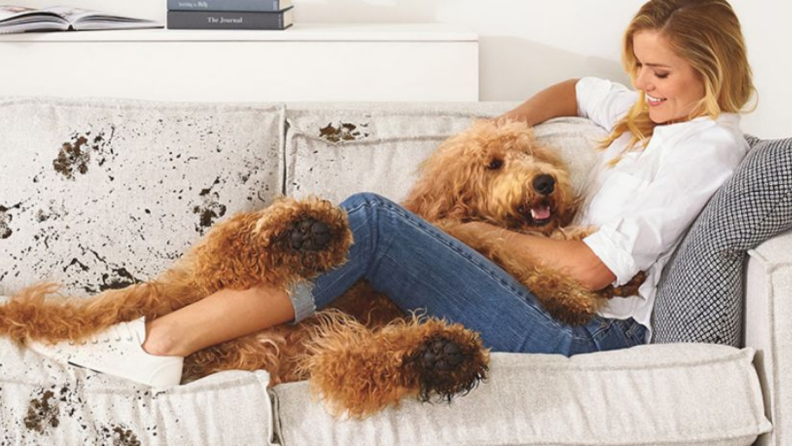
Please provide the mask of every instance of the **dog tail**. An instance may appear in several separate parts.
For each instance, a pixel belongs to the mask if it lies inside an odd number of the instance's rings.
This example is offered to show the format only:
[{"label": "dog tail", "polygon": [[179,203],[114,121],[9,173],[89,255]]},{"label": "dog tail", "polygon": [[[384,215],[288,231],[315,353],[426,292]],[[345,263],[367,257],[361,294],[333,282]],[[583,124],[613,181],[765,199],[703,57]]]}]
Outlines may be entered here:
[{"label": "dog tail", "polygon": [[132,320],[142,316],[155,317],[172,310],[158,303],[159,289],[157,282],[145,282],[117,290],[109,290],[90,298],[69,298],[61,296],[58,292],[59,285],[50,283],[40,284],[24,289],[0,307],[0,334],[19,342],[29,339],[57,341],[62,340],[79,340],[117,323]]}]

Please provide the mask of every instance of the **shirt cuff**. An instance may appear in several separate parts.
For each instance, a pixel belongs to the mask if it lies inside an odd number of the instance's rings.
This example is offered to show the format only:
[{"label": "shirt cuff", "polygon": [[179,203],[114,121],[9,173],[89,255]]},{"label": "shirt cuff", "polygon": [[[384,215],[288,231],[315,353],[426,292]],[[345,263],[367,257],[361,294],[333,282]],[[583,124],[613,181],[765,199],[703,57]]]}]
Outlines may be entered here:
[{"label": "shirt cuff", "polygon": [[630,252],[624,250],[617,242],[623,235],[615,231],[602,228],[596,232],[583,239],[583,241],[616,277],[613,286],[620,286],[630,282],[637,272],[637,266]]}]

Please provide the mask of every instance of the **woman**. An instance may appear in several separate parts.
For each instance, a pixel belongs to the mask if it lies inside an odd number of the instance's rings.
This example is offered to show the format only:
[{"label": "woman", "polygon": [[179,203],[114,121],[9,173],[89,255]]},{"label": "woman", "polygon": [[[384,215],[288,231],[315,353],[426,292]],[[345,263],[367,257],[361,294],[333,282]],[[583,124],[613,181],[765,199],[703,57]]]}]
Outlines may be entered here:
[{"label": "woman", "polygon": [[577,221],[600,229],[582,241],[562,241],[509,232],[485,223],[468,223],[478,232],[497,235],[518,254],[565,272],[592,290],[626,283],[640,270],[650,273],[638,296],[613,300],[587,326],[565,326],[552,319],[537,303],[530,291],[484,257],[393,203],[372,194],[357,194],[340,205],[347,211],[355,241],[346,264],[292,290],[257,288],[243,291],[223,290],[191,305],[144,324],[140,321],[111,327],[115,331],[138,331],[137,342],[82,347],[84,361],[75,363],[112,374],[124,368],[124,377],[159,385],[177,384],[183,357],[197,350],[278,324],[301,320],[318,307],[323,307],[363,277],[405,310],[426,309],[427,314],[458,322],[481,333],[485,345],[496,351],[574,354],[629,347],[646,342],[651,335],[651,317],[655,288],[663,265],[684,232],[715,191],[729,177],[747,151],[737,116],[754,91],[739,22],[727,0],[651,0],[642,7],[625,32],[623,58],[636,92],[602,79],[587,78],[563,82],[548,88],[499,118],[522,120],[532,125],[560,116],[586,116],[611,132],[600,154],[600,167],[592,179],[590,196]]}]

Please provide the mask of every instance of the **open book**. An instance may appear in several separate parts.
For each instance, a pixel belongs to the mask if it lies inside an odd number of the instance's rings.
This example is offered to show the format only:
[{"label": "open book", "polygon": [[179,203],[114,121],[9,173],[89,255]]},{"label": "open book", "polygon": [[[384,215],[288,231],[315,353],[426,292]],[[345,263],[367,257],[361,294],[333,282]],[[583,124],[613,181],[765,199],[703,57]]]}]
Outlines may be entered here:
[{"label": "open book", "polygon": [[12,33],[38,31],[98,30],[149,28],[163,28],[162,24],[150,20],[110,15],[105,13],[64,6],[58,6],[41,9],[34,9],[20,6],[6,5],[0,5],[0,33]]}]

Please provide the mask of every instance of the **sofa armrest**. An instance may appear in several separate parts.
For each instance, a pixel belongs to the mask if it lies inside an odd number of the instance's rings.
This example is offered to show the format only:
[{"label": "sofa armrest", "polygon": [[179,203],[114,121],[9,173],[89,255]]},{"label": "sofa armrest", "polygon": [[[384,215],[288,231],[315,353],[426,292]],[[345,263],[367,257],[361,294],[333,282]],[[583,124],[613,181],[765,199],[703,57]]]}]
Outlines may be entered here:
[{"label": "sofa armrest", "polygon": [[774,428],[772,432],[761,437],[756,444],[763,445],[782,445],[792,443],[792,381],[785,377],[792,366],[792,231],[787,231],[765,242],[749,252],[746,278],[745,345],[756,350],[755,364],[762,386],[767,417],[772,421]]}]

